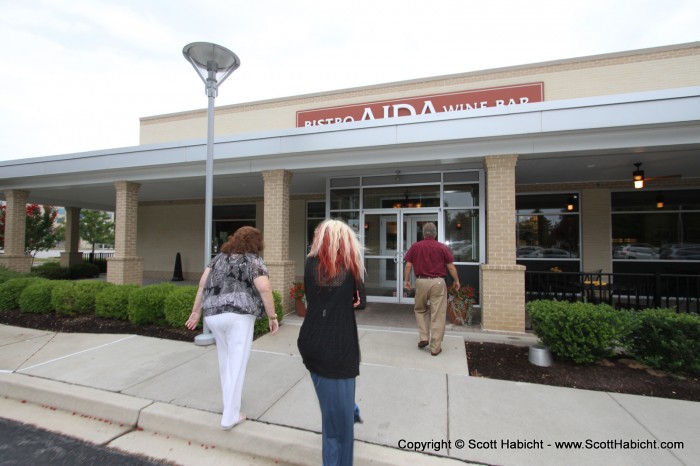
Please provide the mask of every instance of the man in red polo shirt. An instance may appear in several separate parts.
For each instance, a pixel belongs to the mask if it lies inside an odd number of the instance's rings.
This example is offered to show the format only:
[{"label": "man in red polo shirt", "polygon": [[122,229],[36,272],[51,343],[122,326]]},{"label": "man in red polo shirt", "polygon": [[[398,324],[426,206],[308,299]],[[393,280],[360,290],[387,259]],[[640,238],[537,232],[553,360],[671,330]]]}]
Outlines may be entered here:
[{"label": "man in red polo shirt", "polygon": [[445,281],[448,271],[454,282],[454,288],[459,290],[460,284],[452,253],[448,247],[436,240],[437,232],[435,224],[431,223],[425,223],[422,230],[424,239],[413,244],[405,255],[404,288],[411,289],[411,274],[412,267],[416,276],[416,288],[414,310],[419,331],[419,338],[418,347],[423,348],[430,344],[431,355],[436,356],[442,352],[441,347],[445,331],[447,302],[447,290]]}]

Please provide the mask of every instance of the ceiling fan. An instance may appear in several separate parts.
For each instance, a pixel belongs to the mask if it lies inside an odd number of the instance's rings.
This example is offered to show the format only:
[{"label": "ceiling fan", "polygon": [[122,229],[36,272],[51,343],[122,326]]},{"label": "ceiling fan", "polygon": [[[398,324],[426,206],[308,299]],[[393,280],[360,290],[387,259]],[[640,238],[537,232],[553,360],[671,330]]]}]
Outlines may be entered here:
[{"label": "ceiling fan", "polygon": [[641,170],[642,163],[636,163],[633,165],[637,168],[633,173],[633,180],[635,189],[643,188],[645,182],[652,181],[670,179],[677,179],[682,177],[682,174],[666,175],[662,175],[654,177],[645,177],[644,170]]}]

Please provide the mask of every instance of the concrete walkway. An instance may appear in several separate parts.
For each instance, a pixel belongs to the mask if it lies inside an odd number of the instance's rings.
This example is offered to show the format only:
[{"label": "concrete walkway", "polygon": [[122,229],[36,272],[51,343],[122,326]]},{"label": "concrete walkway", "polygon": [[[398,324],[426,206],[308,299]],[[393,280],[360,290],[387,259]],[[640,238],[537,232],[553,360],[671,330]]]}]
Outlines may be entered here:
[{"label": "concrete walkway", "polygon": [[[220,429],[221,396],[215,347],[129,335],[62,334],[0,325],[0,415],[112,447],[188,465],[217,464],[321,464],[320,412],[311,381],[295,346],[301,319],[289,315],[276,336],[267,335],[254,342],[243,395],[243,408],[250,420],[227,432]],[[360,325],[362,364],[356,395],[365,423],[356,425],[355,465],[439,465],[471,463],[508,465],[613,464],[619,465],[700,464],[700,403],[554,387],[469,377],[463,340],[482,339],[530,345],[535,339],[473,332],[447,334],[440,357],[416,348],[417,334],[412,330]],[[581,446],[558,447],[556,442],[582,442]],[[680,442],[669,448],[661,442]]]}]

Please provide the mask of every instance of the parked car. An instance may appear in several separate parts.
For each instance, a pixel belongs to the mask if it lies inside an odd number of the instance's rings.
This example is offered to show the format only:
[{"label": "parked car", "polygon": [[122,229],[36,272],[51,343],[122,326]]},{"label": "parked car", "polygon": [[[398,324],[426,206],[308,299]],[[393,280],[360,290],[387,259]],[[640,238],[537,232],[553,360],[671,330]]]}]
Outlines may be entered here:
[{"label": "parked car", "polygon": [[542,257],[543,248],[538,246],[524,246],[516,249],[516,256],[519,257],[527,258]]},{"label": "parked car", "polygon": [[660,258],[659,254],[651,247],[632,245],[624,245],[616,247],[613,254],[613,258],[618,259],[631,259],[652,260],[656,260]]},{"label": "parked car", "polygon": [[547,248],[542,250],[542,256],[540,257],[566,257],[564,258],[575,257],[571,253],[565,250],[556,248]]},{"label": "parked car", "polygon": [[678,244],[672,244],[663,247],[660,254],[660,258],[667,260],[700,260],[700,244],[690,243],[680,243]]}]

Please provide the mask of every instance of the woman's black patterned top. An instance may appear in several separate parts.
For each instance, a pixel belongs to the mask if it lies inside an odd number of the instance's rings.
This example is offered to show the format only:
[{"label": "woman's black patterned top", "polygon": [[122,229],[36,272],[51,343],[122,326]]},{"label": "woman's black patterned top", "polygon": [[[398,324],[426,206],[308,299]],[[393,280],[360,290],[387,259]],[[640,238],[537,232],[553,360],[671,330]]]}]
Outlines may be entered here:
[{"label": "woman's black patterned top", "polygon": [[209,263],[210,272],[203,290],[202,309],[204,317],[229,312],[254,315],[259,319],[264,313],[264,307],[262,301],[253,281],[260,276],[269,276],[268,270],[262,259],[257,255],[250,253],[244,254],[219,254]]}]

